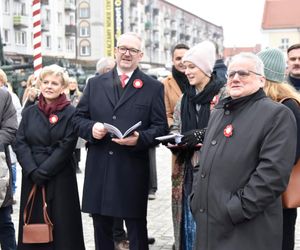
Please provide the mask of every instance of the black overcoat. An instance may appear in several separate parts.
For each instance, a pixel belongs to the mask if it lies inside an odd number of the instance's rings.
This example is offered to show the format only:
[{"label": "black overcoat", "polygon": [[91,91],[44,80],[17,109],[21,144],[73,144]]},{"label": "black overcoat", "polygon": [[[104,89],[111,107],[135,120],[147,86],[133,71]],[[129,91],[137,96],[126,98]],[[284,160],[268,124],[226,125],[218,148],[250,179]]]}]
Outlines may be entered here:
[{"label": "black overcoat", "polygon": [[[47,174],[50,179],[46,184],[46,194],[49,216],[54,225],[54,242],[50,244],[41,244],[39,248],[33,249],[77,250],[81,250],[85,249],[84,245],[80,207],[76,176],[74,163],[72,159],[72,154],[78,137],[74,133],[71,124],[71,119],[76,109],[70,105],[61,111],[57,113],[58,119],[57,123],[51,124],[46,116],[39,110],[37,104],[29,107],[24,111],[19,129],[17,135],[16,151],[18,160],[22,168],[22,180],[18,245],[18,249],[32,249],[30,244],[22,244],[22,237],[23,215],[24,207],[33,184],[29,176],[31,172],[38,168],[42,168]],[[42,222],[42,208],[41,193],[39,189],[32,217],[32,222]]]},{"label": "black overcoat", "polygon": [[[90,79],[79,103],[74,118],[74,123],[79,132],[80,136],[88,141],[88,150],[83,195],[82,210],[88,213],[92,213],[118,217],[137,218],[142,218],[146,216],[148,191],[149,167],[148,149],[156,144],[155,137],[167,134],[167,122],[163,96],[164,92],[163,85],[159,82],[143,73],[138,69],[135,70],[119,100],[116,95],[117,88],[116,84],[120,82],[115,69],[107,73]],[[122,133],[139,121],[143,123],[137,130],[139,133],[139,138],[136,146],[122,146],[111,141],[111,136],[108,134],[100,140],[93,139],[92,134],[92,127],[96,122],[109,123],[117,127]],[[138,86],[137,81],[142,82],[142,84]]]},{"label": "black overcoat", "polygon": [[[218,105],[211,115],[200,156],[200,168],[195,179],[191,202],[191,208],[197,224],[196,244],[195,249],[200,250],[234,250],[238,249],[249,250],[281,250],[282,234],[282,207],[280,194],[285,190],[295,158],[297,135],[295,118],[290,110],[281,104],[271,101],[260,89],[251,100],[241,105],[225,107]],[[232,135],[229,130],[223,131],[228,125],[233,125]]]}]

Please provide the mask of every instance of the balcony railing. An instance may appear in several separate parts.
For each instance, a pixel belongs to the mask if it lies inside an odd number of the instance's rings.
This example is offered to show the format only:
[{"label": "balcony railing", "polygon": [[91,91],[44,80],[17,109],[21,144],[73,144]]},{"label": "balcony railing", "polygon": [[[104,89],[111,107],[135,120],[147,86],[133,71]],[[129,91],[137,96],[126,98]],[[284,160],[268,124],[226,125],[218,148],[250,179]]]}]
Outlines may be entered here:
[{"label": "balcony railing", "polygon": [[13,23],[14,27],[25,28],[29,26],[29,21],[28,16],[21,15],[15,14],[13,17]]},{"label": "balcony railing", "polygon": [[65,25],[65,35],[68,36],[75,36],[76,32],[76,26],[74,25]]},{"label": "balcony railing", "polygon": [[76,7],[75,4],[68,1],[65,1],[65,11],[75,11]]}]

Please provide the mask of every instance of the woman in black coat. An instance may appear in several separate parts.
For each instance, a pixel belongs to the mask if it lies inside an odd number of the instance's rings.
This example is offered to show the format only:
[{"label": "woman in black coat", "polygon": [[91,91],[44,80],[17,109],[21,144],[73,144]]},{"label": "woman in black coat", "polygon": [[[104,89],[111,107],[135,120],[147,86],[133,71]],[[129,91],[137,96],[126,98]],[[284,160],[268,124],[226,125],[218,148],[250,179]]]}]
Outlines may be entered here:
[{"label": "woman in black coat", "polygon": [[[64,91],[68,83],[68,77],[63,68],[56,65],[53,65],[43,68],[40,74],[41,87],[40,87],[41,93],[39,97],[39,102],[29,107],[23,112],[23,117],[17,135],[16,149],[18,160],[22,168],[22,182],[20,212],[18,247],[19,250],[33,249],[70,250],[85,250],[84,243],[80,207],[74,162],[72,156],[76,143],[78,137],[74,133],[70,122],[75,110],[65,96]],[[45,186],[46,192],[47,211],[54,226],[53,233],[54,242],[39,244],[22,244],[23,224],[23,214],[30,190],[32,189],[33,184],[38,184],[37,196],[34,205],[30,223],[43,223],[41,186]]]}]

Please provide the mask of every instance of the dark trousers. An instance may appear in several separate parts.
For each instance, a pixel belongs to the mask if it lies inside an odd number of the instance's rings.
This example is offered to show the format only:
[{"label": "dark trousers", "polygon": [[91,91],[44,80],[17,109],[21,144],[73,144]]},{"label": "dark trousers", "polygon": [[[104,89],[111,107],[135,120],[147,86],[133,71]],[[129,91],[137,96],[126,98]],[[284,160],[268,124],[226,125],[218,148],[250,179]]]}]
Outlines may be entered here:
[{"label": "dark trousers", "polygon": [[16,250],[16,246],[15,231],[14,226],[12,222],[11,217],[12,208],[13,207],[10,206],[6,207],[0,208],[0,241],[1,249],[4,250]]},{"label": "dark trousers", "polygon": [[127,240],[127,235],[124,229],[123,220],[122,218],[114,218],[113,231],[113,238],[115,242],[119,242],[125,240]]},{"label": "dark trousers", "polygon": [[283,209],[283,235],[282,250],[294,250],[295,234],[295,226],[297,215],[297,209],[295,208],[291,209]]},{"label": "dark trousers", "polygon": [[[95,242],[96,250],[114,250],[113,231],[114,217],[98,215],[93,213],[92,217],[93,217],[94,230]],[[140,219],[124,218],[128,233],[128,238],[130,242],[130,250],[149,250],[148,244],[147,227],[147,223],[146,218]]]},{"label": "dark trousers", "polygon": [[156,160],[156,147],[153,147],[149,149],[149,163],[150,167],[149,171],[149,193],[154,193],[156,192],[158,187],[157,182],[157,177]]}]

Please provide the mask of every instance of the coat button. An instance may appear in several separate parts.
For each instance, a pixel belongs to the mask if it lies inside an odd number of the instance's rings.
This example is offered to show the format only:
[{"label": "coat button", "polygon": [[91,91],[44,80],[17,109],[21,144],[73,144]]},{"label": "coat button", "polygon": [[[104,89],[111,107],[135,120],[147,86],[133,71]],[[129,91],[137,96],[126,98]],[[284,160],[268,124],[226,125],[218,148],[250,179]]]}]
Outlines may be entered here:
[{"label": "coat button", "polygon": [[227,110],[223,113],[226,115],[230,115],[230,111],[228,110]]},{"label": "coat button", "polygon": [[204,213],[205,211],[205,209],[204,208],[200,208],[199,211],[200,213]]},{"label": "coat button", "polygon": [[109,151],[109,155],[113,155],[113,151]]},{"label": "coat button", "polygon": [[115,115],[111,118],[114,120],[118,119],[117,118]]},{"label": "coat button", "polygon": [[216,140],[212,140],[211,143],[211,145],[216,145],[217,143],[217,141]]},{"label": "coat button", "polygon": [[200,174],[201,178],[205,178],[206,174],[205,173],[201,173],[201,176]]}]

